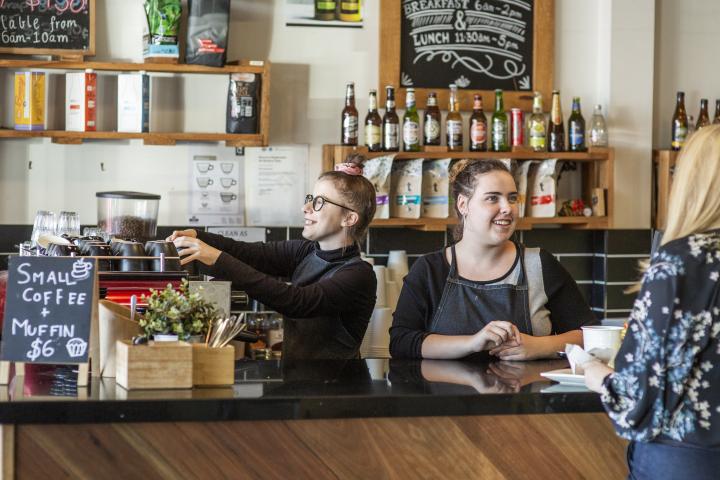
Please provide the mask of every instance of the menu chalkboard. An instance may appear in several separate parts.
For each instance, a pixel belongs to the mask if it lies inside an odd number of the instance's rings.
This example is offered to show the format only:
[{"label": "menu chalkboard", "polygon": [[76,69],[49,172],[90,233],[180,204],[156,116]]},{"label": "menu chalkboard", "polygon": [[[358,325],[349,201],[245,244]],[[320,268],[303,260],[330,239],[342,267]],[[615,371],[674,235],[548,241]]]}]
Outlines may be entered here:
[{"label": "menu chalkboard", "polygon": [[421,0],[403,0],[401,23],[401,85],[405,87],[428,88],[445,88],[452,83],[466,89],[527,91],[531,90],[533,73],[533,2],[529,0],[445,0],[441,1]]},{"label": "menu chalkboard", "polygon": [[94,0],[0,0],[0,51],[15,53],[77,53],[87,55],[94,55]]},{"label": "menu chalkboard", "polygon": [[16,257],[9,258],[9,266],[5,313],[0,360],[20,362],[61,364],[66,363],[87,363],[95,290],[96,260],[79,257]]},{"label": "menu chalkboard", "polygon": [[417,108],[423,109],[429,93],[434,92],[441,108],[448,106],[449,94],[448,85],[455,83],[459,88],[459,105],[461,110],[472,110],[474,95],[480,94],[487,108],[494,103],[494,89],[504,90],[504,105],[506,109],[520,108],[526,111],[531,109],[533,92],[538,91],[548,100],[553,87],[554,57],[554,0],[382,0],[380,10],[380,65],[379,101],[384,101],[384,85],[396,86],[396,106],[403,108],[407,88],[414,87]]}]

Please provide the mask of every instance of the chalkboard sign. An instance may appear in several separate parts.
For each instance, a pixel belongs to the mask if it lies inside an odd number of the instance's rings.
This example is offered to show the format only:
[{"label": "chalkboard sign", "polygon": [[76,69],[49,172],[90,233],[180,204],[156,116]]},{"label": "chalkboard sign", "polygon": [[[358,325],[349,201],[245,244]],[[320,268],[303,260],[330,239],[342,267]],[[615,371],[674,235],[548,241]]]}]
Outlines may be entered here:
[{"label": "chalkboard sign", "polygon": [[486,104],[493,101],[491,92],[498,88],[504,91],[506,108],[519,107],[529,109],[533,91],[540,90],[548,99],[552,88],[554,9],[554,0],[388,0],[382,2],[381,19],[381,47],[380,74],[382,86],[391,85],[401,88],[396,96],[398,105],[404,106],[404,90],[409,87],[415,88],[419,107],[424,109],[427,92],[437,92],[441,107],[447,106],[447,91],[449,84],[456,84],[461,92],[460,104],[462,109],[471,109],[473,94],[482,93]]},{"label": "chalkboard sign", "polygon": [[466,2],[425,2],[418,0],[404,0],[402,6],[401,51],[401,83],[402,87],[445,88],[453,82],[461,88],[477,89],[530,90],[532,74],[533,20],[533,1],[517,0],[513,1],[493,0]]},{"label": "chalkboard sign", "polygon": [[95,25],[95,0],[0,0],[0,52],[59,55],[94,55],[95,51],[94,29]]},{"label": "chalkboard sign", "polygon": [[96,259],[59,257],[16,257],[9,258],[9,267],[0,361],[61,364],[66,363],[87,363],[90,341],[90,334],[96,279]]}]

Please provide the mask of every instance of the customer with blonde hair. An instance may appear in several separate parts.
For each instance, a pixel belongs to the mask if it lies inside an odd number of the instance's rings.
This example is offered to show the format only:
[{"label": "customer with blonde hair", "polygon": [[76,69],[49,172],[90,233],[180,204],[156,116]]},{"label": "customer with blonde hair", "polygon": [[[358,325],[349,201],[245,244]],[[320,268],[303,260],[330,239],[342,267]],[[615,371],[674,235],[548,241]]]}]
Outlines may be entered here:
[{"label": "customer with blonde hair", "polygon": [[628,331],[615,361],[615,371],[596,360],[584,365],[587,386],[601,394],[602,401],[619,435],[631,441],[628,452],[630,479],[720,479],[720,138],[720,124],[702,129],[691,137],[679,155],[669,203],[667,228],[661,246],[651,259],[644,273],[639,292],[630,317]]}]

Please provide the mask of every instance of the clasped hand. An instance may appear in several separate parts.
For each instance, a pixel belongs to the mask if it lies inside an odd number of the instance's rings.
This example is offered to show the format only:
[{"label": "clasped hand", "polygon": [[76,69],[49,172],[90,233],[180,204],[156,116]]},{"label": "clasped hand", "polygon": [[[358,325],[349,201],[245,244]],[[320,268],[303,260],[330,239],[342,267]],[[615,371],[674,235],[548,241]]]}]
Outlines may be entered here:
[{"label": "clasped hand", "polygon": [[542,346],[536,337],[520,333],[516,326],[510,322],[504,321],[492,321],[471,337],[471,342],[473,351],[477,352],[485,350],[489,350],[489,354],[497,357],[502,360],[530,360],[540,358],[543,356]]},{"label": "clasped hand", "polygon": [[178,253],[181,258],[181,265],[184,265],[195,260],[199,261],[207,266],[214,265],[222,252],[197,238],[197,233],[193,228],[188,230],[174,231],[171,236],[167,237],[166,241],[172,241],[178,250]]}]

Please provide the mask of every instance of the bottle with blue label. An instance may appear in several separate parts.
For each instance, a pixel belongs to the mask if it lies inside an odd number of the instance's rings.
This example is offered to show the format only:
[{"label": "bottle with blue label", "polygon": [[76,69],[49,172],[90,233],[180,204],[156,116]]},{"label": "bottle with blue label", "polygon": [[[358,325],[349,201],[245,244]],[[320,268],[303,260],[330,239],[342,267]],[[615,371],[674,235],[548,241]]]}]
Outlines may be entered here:
[{"label": "bottle with blue label", "polygon": [[582,152],[587,150],[585,138],[585,121],[581,113],[580,101],[580,97],[573,97],[572,112],[568,121],[569,145],[569,150],[575,152]]}]

